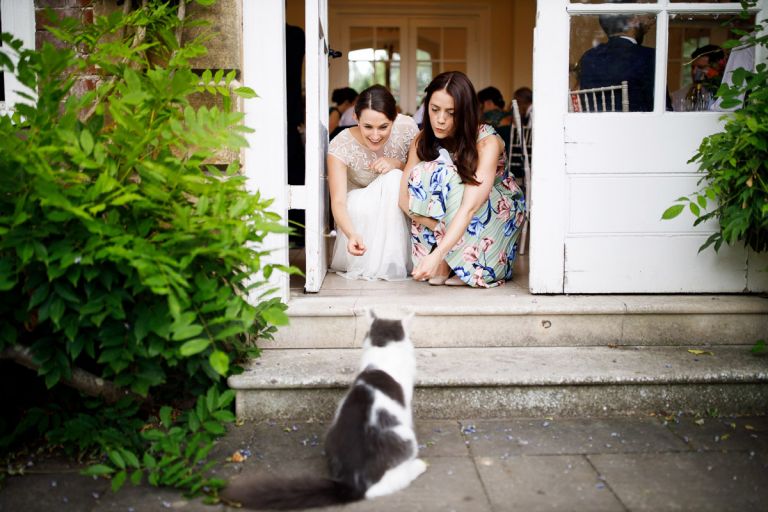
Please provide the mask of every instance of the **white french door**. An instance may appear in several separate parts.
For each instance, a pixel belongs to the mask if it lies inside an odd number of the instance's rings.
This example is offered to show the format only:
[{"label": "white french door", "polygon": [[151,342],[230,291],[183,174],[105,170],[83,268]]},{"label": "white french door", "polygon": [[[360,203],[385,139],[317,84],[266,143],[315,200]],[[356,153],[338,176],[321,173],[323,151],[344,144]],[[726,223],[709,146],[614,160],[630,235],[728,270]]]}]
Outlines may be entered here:
[{"label": "white french door", "polygon": [[[698,253],[698,249],[716,228],[713,224],[692,227],[693,217],[683,215],[671,221],[661,221],[661,213],[679,197],[696,191],[700,176],[695,165],[686,162],[694,155],[703,137],[721,129],[720,112],[666,112],[668,34],[671,21],[687,16],[720,15],[741,10],[740,3],[684,3],[666,0],[646,3],[570,3],[566,0],[539,0],[537,8],[537,23],[534,39],[534,88],[535,92],[532,187],[531,208],[530,286],[533,293],[670,293],[768,291],[768,273],[759,271],[768,265],[768,259],[742,249],[723,246],[718,254],[710,249]],[[592,39],[601,36],[597,15],[606,14],[644,14],[655,18],[655,39],[644,43],[656,50],[653,111],[647,112],[605,113],[567,113],[568,89],[574,86],[570,73],[579,57],[573,55],[574,27],[589,16],[594,17]]]},{"label": "white french door", "polygon": [[326,157],[328,141],[328,64],[329,48],[327,40],[327,0],[306,0],[305,17],[306,56],[305,60],[306,128],[305,207],[306,234],[305,239],[306,261],[306,273],[305,292],[318,292],[327,273],[328,263],[326,236],[328,221],[326,197]]}]

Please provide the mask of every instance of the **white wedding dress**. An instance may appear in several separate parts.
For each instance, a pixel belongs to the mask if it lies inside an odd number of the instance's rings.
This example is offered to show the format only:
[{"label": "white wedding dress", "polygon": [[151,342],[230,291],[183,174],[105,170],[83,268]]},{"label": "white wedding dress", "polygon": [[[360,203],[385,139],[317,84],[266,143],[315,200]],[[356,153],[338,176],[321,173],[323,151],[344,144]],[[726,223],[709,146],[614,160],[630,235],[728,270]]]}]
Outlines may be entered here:
[{"label": "white wedding dress", "polygon": [[[349,279],[382,280],[406,280],[412,268],[411,257],[410,222],[398,205],[401,170],[393,170],[382,175],[369,170],[370,165],[378,158],[376,154],[358,142],[347,128],[332,140],[327,153],[347,164],[347,210],[356,231],[361,235],[367,251],[361,256],[353,256],[347,252],[347,237],[338,229],[330,268],[341,276]],[[398,115],[393,125],[389,140],[384,144],[382,156],[397,159],[405,163],[410,143],[419,131],[416,123],[408,116]]]}]

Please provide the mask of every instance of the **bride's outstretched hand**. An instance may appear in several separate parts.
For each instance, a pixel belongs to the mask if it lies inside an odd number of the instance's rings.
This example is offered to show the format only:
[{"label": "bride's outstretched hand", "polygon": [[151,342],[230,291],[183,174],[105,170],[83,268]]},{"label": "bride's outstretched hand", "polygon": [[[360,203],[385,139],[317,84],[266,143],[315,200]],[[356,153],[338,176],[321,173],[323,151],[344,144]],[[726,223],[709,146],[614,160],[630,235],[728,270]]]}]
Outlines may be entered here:
[{"label": "bride's outstretched hand", "polygon": [[366,252],[366,248],[364,243],[359,234],[354,234],[349,237],[347,245],[347,249],[350,254],[356,256],[362,256]]}]

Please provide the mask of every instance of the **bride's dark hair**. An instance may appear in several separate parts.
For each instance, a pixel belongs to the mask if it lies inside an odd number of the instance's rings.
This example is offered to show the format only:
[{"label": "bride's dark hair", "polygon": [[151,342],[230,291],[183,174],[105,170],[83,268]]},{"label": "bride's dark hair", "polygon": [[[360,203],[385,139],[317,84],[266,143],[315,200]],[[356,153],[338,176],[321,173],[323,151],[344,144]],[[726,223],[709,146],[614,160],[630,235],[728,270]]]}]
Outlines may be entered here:
[{"label": "bride's dark hair", "polygon": [[391,121],[394,121],[397,116],[397,109],[395,99],[388,89],[381,85],[373,85],[360,93],[354,107],[354,111],[359,120],[362,110],[370,109],[383,114]]},{"label": "bride's dark hair", "polygon": [[[438,156],[439,146],[443,147],[452,153],[456,167],[462,183],[476,185],[480,184],[475,177],[478,161],[477,140],[479,124],[479,106],[475,90],[471,82],[466,75],[458,71],[450,71],[439,74],[435,77],[425,90],[426,94],[424,102],[425,108],[423,127],[417,143],[417,155],[423,161],[435,160]],[[441,140],[436,137],[432,128],[429,114],[430,102],[432,96],[435,91],[444,91],[454,99],[454,130],[452,135],[448,138]]]}]

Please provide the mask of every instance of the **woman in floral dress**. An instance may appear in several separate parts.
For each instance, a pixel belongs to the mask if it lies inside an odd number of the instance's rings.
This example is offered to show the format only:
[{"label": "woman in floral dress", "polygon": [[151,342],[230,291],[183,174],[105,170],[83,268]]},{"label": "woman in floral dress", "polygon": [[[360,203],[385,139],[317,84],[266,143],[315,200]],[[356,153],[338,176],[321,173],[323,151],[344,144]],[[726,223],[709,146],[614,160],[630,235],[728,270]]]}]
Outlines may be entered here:
[{"label": "woman in floral dress", "polygon": [[523,193],[512,177],[504,170],[504,143],[490,125],[479,125],[478,108],[475,90],[468,78],[462,72],[446,72],[435,77],[426,90],[427,113],[422,130],[412,144],[401,184],[399,203],[401,208],[412,219],[411,234],[414,279],[435,284],[466,284],[473,287],[493,287],[511,279],[518,237],[525,214]]}]

